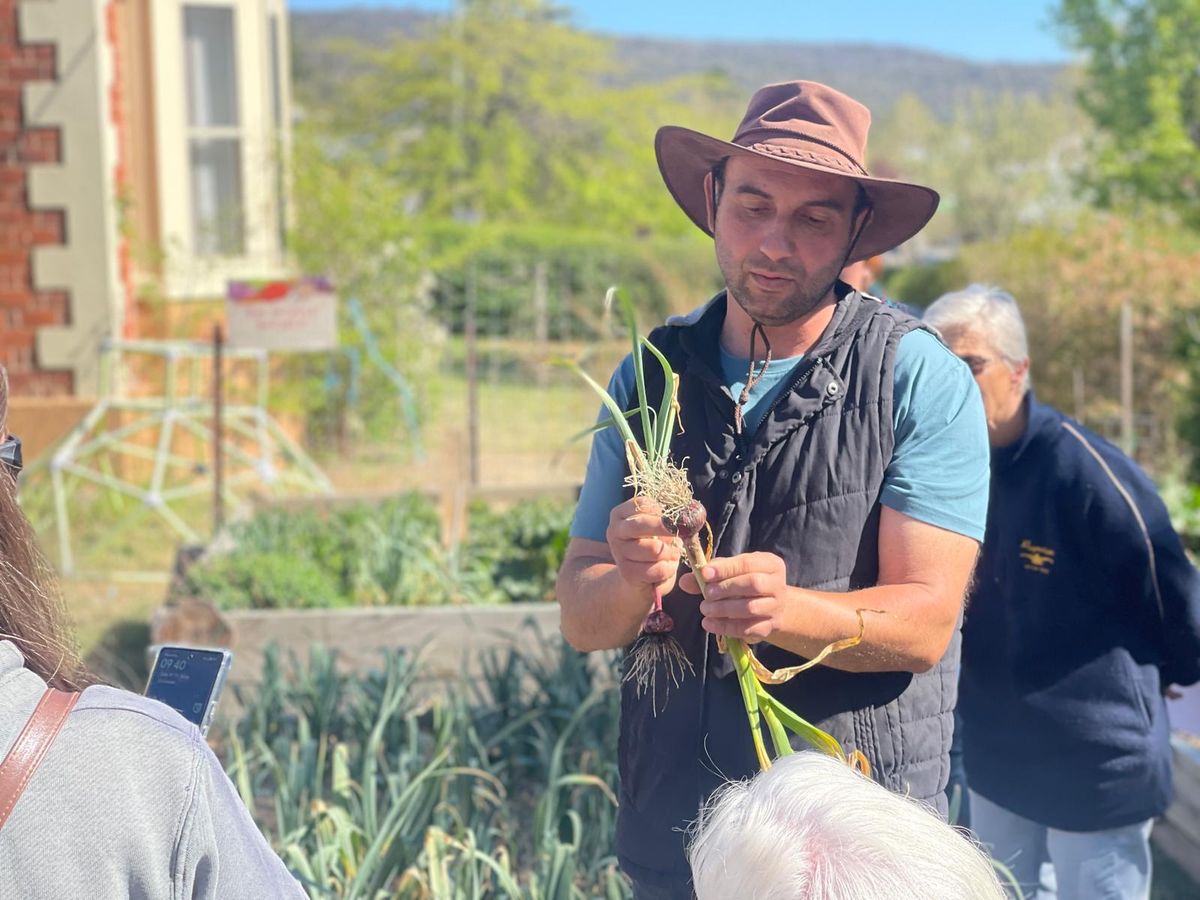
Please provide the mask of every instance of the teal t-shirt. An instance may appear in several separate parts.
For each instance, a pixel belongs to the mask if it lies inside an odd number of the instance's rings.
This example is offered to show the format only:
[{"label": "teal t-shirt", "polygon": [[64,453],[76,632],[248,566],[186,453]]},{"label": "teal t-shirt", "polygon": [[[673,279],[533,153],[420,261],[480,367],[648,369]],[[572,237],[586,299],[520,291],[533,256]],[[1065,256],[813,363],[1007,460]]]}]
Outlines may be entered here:
[{"label": "teal t-shirt", "polygon": [[[894,367],[893,421],[895,439],[893,455],[886,469],[880,499],[884,505],[913,518],[982,541],[985,531],[990,471],[986,421],[978,388],[966,365],[929,331],[916,330],[901,337]],[[609,428],[595,435],[571,532],[572,536],[604,542],[611,510],[623,501],[624,448],[617,430]],[[755,383],[743,411],[747,430],[756,430],[802,357],[773,359],[760,380]],[[626,409],[636,389],[631,356],[627,356],[610,379],[609,392],[621,407]],[[726,384],[735,400],[745,384],[749,361],[729,355],[722,348],[720,362]]]}]

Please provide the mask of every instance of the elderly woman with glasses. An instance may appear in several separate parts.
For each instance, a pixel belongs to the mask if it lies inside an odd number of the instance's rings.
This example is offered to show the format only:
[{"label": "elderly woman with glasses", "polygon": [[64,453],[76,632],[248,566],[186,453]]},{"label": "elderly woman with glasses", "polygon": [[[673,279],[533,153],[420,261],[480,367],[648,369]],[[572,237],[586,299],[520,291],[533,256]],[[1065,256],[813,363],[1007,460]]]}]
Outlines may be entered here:
[{"label": "elderly woman with glasses", "polygon": [[1051,863],[1059,900],[1148,897],[1150,881],[1149,835],[1154,818],[1165,812],[1172,797],[1169,727],[1163,696],[1171,684],[1191,684],[1200,679],[1200,583],[1150,479],[1121,450],[1036,398],[1030,387],[1030,364],[1023,321],[1014,298],[997,288],[975,285],[933,302],[924,316],[972,371],[983,397],[992,452],[992,476],[986,535],[965,614],[959,705],[973,829],[997,859],[1009,865],[1029,897],[1037,889],[1042,863]]}]

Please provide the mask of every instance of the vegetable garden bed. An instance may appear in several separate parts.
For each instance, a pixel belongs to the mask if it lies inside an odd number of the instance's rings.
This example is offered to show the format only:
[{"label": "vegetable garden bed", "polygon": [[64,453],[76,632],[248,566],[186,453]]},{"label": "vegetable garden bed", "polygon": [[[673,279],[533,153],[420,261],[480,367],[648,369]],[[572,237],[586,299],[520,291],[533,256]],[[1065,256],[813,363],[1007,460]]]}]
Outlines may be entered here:
[{"label": "vegetable garden bed", "polygon": [[[502,644],[531,652],[560,641],[554,580],[566,546],[573,502],[563,497],[473,499],[468,507],[460,539],[445,543],[436,498],[415,492],[381,499],[358,499],[299,507],[266,506],[248,520],[233,524],[197,561],[182,567],[168,598],[166,620],[189,597],[213,604],[223,621],[210,633],[186,633],[187,612],[179,616],[184,632],[156,634],[154,641],[194,643],[231,643],[235,653],[233,684],[255,683],[268,646],[275,644],[286,658],[306,659],[314,646],[334,651],[340,670],[363,672],[378,667],[383,651],[404,650],[422,657],[422,679],[443,681],[477,673],[482,654]],[[196,617],[202,632],[216,618],[206,604]]]},{"label": "vegetable garden bed", "polygon": [[348,671],[364,672],[379,668],[384,651],[404,650],[421,654],[423,678],[446,680],[478,676],[483,656],[492,648],[515,647],[518,651],[536,652],[559,642],[559,613],[557,603],[529,602],[490,606],[392,607],[289,610],[237,610],[224,613],[234,632],[233,645],[235,660],[229,679],[237,685],[257,682],[267,647],[273,644],[285,655],[305,659],[316,644],[335,652],[339,666]]},{"label": "vegetable garden bed", "polygon": [[552,601],[555,577],[567,544],[573,503],[545,498],[520,501],[503,508],[476,501],[468,509],[463,537],[446,544],[436,503],[424,494],[410,493],[373,501],[304,509],[268,507],[224,531],[202,558],[187,568],[175,590],[176,595],[203,598],[223,610],[256,609],[292,609],[503,604],[526,601]]},{"label": "vegetable garden bed", "polygon": [[[239,715],[224,720],[214,736],[233,782],[264,833],[313,898],[427,900],[431,898],[534,900],[628,900],[630,887],[618,873],[611,845],[617,805],[616,743],[619,703],[612,679],[595,677],[602,668],[549,637],[537,653],[499,646],[479,653],[480,677],[452,684],[434,701],[420,687],[427,665],[402,650],[378,655],[370,672],[347,674],[322,647],[298,662],[268,653],[254,690],[242,691]],[[609,672],[616,657],[607,654]]]}]

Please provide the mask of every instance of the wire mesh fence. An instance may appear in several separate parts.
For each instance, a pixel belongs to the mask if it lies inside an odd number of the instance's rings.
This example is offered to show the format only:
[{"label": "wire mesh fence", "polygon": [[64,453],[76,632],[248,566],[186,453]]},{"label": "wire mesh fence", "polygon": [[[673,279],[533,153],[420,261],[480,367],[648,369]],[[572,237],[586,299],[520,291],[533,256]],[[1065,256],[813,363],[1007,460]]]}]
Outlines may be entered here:
[{"label": "wire mesh fence", "polygon": [[[631,296],[644,333],[670,313],[700,303],[716,289],[719,278],[710,243],[696,237],[647,236],[633,240],[575,228],[457,226],[444,230],[433,229],[405,263],[340,287],[346,310],[359,303],[360,315],[342,317],[341,346],[337,352],[289,361],[275,381],[288,386],[272,409],[280,409],[288,392],[296,420],[304,421],[306,447],[319,454],[339,492],[350,494],[389,493],[414,487],[439,493],[580,484],[590,441],[570,439],[595,423],[600,402],[579,375],[556,363],[578,361],[595,380],[605,383],[628,349],[628,336],[603,301],[610,286],[619,286]],[[416,425],[399,412],[404,405],[397,386],[382,374],[389,366],[404,376],[413,402]]]},{"label": "wire mesh fence", "polygon": [[[577,483],[582,479],[589,443],[586,439],[571,440],[594,423],[600,405],[593,391],[560,362],[570,359],[580,362],[592,376],[603,384],[630,347],[603,301],[607,288],[618,281],[621,273],[613,260],[600,257],[566,262],[550,260],[474,262],[465,267],[460,277],[441,282],[435,292],[434,314],[446,337],[436,377],[440,386],[440,411],[427,430],[433,441],[439,433],[450,436],[446,465],[471,486],[535,485]],[[663,302],[654,296],[642,307],[646,327],[663,316]]]}]

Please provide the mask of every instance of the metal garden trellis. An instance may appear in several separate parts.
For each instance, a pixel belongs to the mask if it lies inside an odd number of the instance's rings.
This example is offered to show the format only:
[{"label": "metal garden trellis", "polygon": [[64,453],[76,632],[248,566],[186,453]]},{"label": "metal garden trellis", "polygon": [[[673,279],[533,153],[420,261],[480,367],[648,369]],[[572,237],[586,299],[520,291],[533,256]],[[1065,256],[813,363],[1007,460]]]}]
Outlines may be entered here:
[{"label": "metal garden trellis", "polygon": [[[362,342],[362,352],[356,347],[342,347],[339,352],[343,354],[349,363],[348,386],[345,405],[356,412],[360,402],[360,385],[363,351],[369,363],[376,367],[396,390],[415,459],[423,459],[424,453],[420,438],[420,427],[416,398],[411,385],[401,372],[388,360],[380,347],[378,338],[370,325],[364,306],[357,297],[351,296],[347,302],[347,309],[354,328]],[[332,360],[326,378],[327,389],[336,386],[339,380],[333,372]]]},{"label": "metal garden trellis", "polygon": [[[213,347],[196,341],[114,340],[101,345],[101,398],[80,423],[41,463],[48,468],[53,494],[53,512],[62,572],[70,575],[74,569],[69,498],[75,482],[91,482],[108,491],[136,498],[155,512],[183,539],[195,543],[200,535],[171,504],[213,492],[214,398],[206,395],[205,366],[213,360]],[[220,449],[227,470],[221,485],[223,501],[235,510],[247,508],[247,488],[291,489],[304,493],[332,493],[332,485],[318,466],[267,413],[268,357],[266,350],[226,348],[223,353],[231,365],[243,360],[254,365],[252,400],[222,404]],[[133,392],[135,360],[144,366],[156,362],[164,367],[161,394]]]}]

